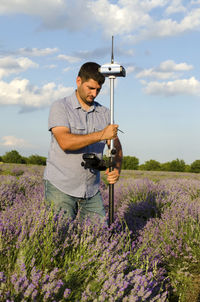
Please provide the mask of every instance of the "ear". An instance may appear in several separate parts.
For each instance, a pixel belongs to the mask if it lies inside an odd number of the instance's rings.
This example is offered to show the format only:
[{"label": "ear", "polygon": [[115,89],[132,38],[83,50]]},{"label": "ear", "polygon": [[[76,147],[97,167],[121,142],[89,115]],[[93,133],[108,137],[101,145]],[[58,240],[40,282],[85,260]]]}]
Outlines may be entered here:
[{"label": "ear", "polygon": [[81,77],[78,76],[76,79],[77,88],[78,86],[79,88],[82,83]]}]

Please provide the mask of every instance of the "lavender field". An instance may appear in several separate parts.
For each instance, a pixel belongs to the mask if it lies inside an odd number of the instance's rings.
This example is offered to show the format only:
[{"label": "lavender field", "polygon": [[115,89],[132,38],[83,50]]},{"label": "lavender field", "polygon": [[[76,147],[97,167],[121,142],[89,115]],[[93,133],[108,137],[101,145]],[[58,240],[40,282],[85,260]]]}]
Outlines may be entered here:
[{"label": "lavender field", "polygon": [[[125,302],[142,301],[185,301],[196,302],[200,300],[200,175],[188,173],[129,171],[122,171],[121,179],[115,186],[115,222],[110,229],[107,225],[67,220],[61,213],[57,216],[53,214],[53,209],[45,208],[42,176],[44,167],[38,166],[14,165],[0,164],[0,300],[9,302],[26,301],[90,301],[98,302],[109,301]],[[101,193],[104,199],[106,209],[108,209],[108,189],[102,175]]]}]

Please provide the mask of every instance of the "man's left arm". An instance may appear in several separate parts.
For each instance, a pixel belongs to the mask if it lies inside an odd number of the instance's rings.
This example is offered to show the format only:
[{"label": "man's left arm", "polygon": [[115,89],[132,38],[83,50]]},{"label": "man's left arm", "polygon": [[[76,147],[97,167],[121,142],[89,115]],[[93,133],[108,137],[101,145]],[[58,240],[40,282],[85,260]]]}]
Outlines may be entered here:
[{"label": "man's left arm", "polygon": [[[115,166],[113,170],[110,173],[108,168],[105,173],[107,175],[107,179],[110,185],[111,184],[115,184],[118,180],[120,176],[122,161],[123,156],[122,147],[119,139],[118,137],[114,139],[114,147],[116,151],[115,158]],[[110,145],[109,141],[108,143],[108,147]]]}]

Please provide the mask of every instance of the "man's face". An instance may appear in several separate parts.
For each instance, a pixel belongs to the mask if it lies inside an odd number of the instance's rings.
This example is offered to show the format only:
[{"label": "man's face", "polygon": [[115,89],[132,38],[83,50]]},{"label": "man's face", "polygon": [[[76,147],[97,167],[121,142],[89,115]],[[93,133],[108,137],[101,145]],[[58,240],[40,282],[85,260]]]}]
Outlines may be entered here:
[{"label": "man's face", "polygon": [[82,82],[82,79],[79,77],[77,77],[76,81],[77,85],[77,89],[78,95],[79,96],[81,100],[78,101],[82,101],[86,104],[90,106],[92,105],[95,99],[99,93],[101,89],[101,85],[99,83],[92,79],[87,80],[89,81]]}]

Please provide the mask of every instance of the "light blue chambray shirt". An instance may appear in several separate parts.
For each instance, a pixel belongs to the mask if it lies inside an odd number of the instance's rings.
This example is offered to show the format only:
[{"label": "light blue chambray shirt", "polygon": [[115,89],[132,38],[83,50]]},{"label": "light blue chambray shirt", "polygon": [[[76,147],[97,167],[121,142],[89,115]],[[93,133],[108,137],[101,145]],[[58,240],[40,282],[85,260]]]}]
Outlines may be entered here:
[{"label": "light blue chambray shirt", "polygon": [[[47,161],[47,163],[44,174],[44,179],[48,180],[57,188],[61,191],[67,194],[75,197],[86,198],[94,196],[99,191],[100,177],[100,172],[96,170],[92,172],[88,169],[86,169],[81,165],[83,153],[93,152],[100,158],[102,158],[106,141],[101,141],[75,151],[63,151],[58,144],[54,136],[51,131],[51,141]],[[69,128],[71,133],[78,134],[87,134],[99,131],[106,127],[110,122],[110,113],[109,109],[101,105],[96,101],[89,111],[85,111],[80,105],[75,92],[70,96],[54,102],[51,107],[49,116],[48,127],[49,132],[54,127],[61,126],[65,126]]]}]

